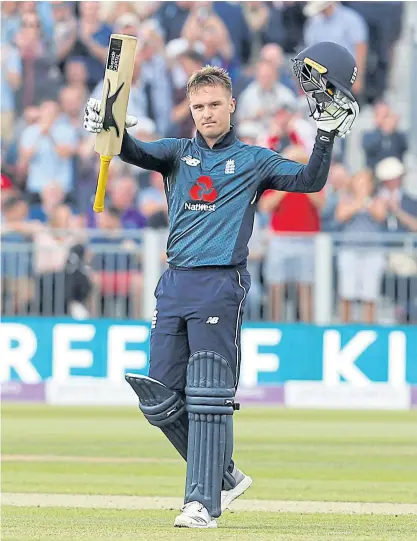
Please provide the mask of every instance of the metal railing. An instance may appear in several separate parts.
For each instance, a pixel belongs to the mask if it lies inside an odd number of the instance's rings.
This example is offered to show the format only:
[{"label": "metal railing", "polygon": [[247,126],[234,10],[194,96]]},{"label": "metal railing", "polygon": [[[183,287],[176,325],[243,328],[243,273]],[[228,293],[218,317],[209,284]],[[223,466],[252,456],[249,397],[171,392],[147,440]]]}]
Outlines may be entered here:
[{"label": "metal railing", "polygon": [[[354,235],[321,233],[310,237],[275,237],[266,242],[264,258],[250,263],[252,287],[247,300],[246,318],[283,321],[313,321],[318,324],[329,324],[341,321],[341,307],[344,295],[351,305],[352,321],[362,321],[360,304],[373,304],[377,323],[417,323],[417,234],[384,233]],[[142,231],[125,231],[106,237],[95,230],[83,232],[83,239],[70,243],[63,249],[61,244],[39,244],[34,237],[31,241],[3,236],[1,246],[1,312],[3,316],[18,315],[70,316],[77,318],[100,317],[114,317],[124,319],[151,319],[155,304],[154,292],[158,279],[166,267],[164,256],[167,232],[147,229]],[[278,295],[281,303],[277,309]]]}]

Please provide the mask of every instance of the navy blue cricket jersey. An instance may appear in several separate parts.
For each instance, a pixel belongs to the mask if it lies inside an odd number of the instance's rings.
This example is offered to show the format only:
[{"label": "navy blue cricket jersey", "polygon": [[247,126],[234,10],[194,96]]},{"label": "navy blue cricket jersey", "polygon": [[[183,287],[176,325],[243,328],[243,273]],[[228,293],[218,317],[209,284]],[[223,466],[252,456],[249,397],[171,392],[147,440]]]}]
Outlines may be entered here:
[{"label": "navy blue cricket jersey", "polygon": [[147,143],[136,140],[125,132],[120,157],[123,161],[146,169],[159,171],[163,175],[168,207],[170,231],[167,246],[168,263],[181,267],[245,265],[248,253],[248,242],[252,233],[256,203],[265,190],[270,189],[292,192],[316,192],[321,190],[325,184],[330,166],[334,135],[318,130],[314,148],[308,164],[304,165],[285,159],[277,153],[263,147],[247,145],[237,139],[233,126],[211,149],[199,133],[192,139],[167,138]]}]

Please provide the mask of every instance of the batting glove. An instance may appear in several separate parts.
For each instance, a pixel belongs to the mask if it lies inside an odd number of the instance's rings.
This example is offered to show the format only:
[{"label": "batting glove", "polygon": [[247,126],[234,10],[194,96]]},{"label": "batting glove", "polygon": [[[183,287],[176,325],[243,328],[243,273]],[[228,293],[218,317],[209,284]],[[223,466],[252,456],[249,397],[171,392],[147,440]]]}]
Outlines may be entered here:
[{"label": "batting glove", "polygon": [[[103,117],[100,115],[101,103],[98,99],[90,98],[87,103],[85,108],[84,115],[84,123],[83,125],[86,130],[92,133],[98,133],[102,130],[103,126]],[[126,115],[125,127],[128,128],[135,126],[139,120],[135,117],[130,115]]]},{"label": "batting glove", "polygon": [[346,99],[346,103],[344,107],[345,111],[337,118],[333,118],[331,109],[333,106],[331,105],[327,111],[321,113],[320,117],[316,120],[318,129],[328,132],[334,132],[339,137],[343,138],[350,133],[353,124],[359,113],[359,107],[357,101],[351,101]]}]

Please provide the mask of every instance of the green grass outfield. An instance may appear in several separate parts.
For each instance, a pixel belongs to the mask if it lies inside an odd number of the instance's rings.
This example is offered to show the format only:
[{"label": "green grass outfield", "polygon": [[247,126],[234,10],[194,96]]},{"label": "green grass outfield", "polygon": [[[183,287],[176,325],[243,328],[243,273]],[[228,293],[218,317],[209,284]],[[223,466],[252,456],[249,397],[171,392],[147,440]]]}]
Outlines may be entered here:
[{"label": "green grass outfield", "polygon": [[417,541],[417,515],[349,514],[305,512],[309,501],[326,502],[365,502],[403,504],[417,504],[417,412],[349,412],[246,408],[235,414],[236,461],[242,469],[253,477],[253,486],[240,500],[250,510],[252,500],[277,500],[300,500],[300,513],[242,511],[225,513],[218,521],[218,530],[209,532],[176,530],[171,526],[176,510],[159,510],[156,498],[155,510],[76,508],[73,502],[66,507],[35,507],[37,494],[99,495],[120,496],[183,497],[185,465],[159,431],[144,420],[139,410],[132,408],[90,408],[13,405],[2,404],[2,493],[32,493],[32,507],[4,506],[2,539],[18,541],[69,540],[129,540],[202,539],[203,535],[215,540],[275,540],[298,541],[332,540]]}]

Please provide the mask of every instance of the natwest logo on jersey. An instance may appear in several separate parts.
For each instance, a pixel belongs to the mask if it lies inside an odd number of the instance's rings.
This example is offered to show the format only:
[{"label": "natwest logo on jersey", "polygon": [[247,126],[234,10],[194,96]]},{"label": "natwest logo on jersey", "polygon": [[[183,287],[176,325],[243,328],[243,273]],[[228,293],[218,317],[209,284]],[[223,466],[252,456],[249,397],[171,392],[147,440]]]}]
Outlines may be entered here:
[{"label": "natwest logo on jersey", "polygon": [[192,200],[201,202],[202,203],[186,202],[184,206],[185,210],[200,211],[213,211],[217,208],[214,202],[218,195],[213,186],[212,180],[210,176],[200,176],[190,190],[189,194]]}]

